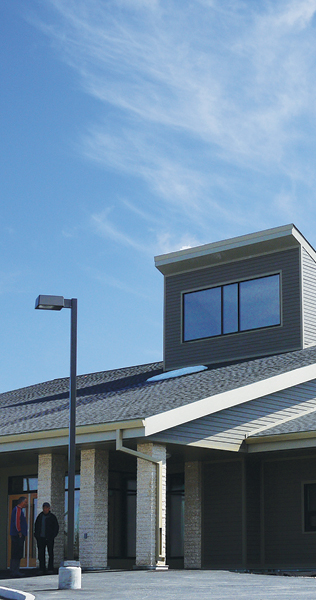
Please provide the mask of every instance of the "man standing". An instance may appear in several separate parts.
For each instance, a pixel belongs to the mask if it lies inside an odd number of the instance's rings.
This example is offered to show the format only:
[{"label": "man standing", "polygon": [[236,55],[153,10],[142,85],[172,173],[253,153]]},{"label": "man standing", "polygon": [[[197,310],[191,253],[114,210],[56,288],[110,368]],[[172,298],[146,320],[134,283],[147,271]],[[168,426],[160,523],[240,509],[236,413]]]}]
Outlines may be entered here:
[{"label": "man standing", "polygon": [[10,567],[12,575],[16,577],[22,576],[19,571],[20,565],[20,561],[23,556],[24,542],[27,535],[27,522],[23,510],[27,505],[27,498],[22,495],[19,499],[17,504],[12,511],[10,528],[11,544],[11,558]]},{"label": "man standing", "polygon": [[47,546],[49,556],[48,569],[47,573],[53,573],[54,567],[54,554],[53,550],[54,544],[54,540],[58,533],[59,529],[59,525],[56,516],[50,512],[50,505],[48,502],[44,502],[42,511],[38,516],[35,522],[34,535],[37,542],[40,570],[44,573],[46,572],[45,555],[45,550]]}]

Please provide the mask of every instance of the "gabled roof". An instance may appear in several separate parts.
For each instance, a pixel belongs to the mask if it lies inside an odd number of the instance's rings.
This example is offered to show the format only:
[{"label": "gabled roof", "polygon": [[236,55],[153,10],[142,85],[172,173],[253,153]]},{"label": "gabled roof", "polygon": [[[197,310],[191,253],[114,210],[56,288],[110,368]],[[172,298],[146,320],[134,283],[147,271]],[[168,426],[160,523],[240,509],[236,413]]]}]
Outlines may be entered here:
[{"label": "gabled roof", "polygon": [[[158,381],[147,381],[153,376],[162,372],[162,362],[80,376],[77,380],[77,432],[87,435],[98,431],[99,439],[113,439],[115,428],[130,428],[129,437],[149,436],[182,424],[267,395],[316,379],[316,346],[282,355],[263,358],[223,367],[215,368]],[[0,446],[7,449],[1,442],[12,441],[18,436],[21,441],[25,435],[29,439],[53,436],[56,431],[64,431],[68,425],[68,377],[9,392],[0,395]],[[111,437],[105,438],[104,431],[111,431]]]}]

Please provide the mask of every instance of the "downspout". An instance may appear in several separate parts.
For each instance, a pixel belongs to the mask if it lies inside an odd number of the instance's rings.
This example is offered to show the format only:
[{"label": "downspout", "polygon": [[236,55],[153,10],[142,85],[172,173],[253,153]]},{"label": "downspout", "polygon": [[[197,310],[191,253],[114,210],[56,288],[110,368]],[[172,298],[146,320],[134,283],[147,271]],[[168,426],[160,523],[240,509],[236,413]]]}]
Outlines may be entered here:
[{"label": "downspout", "polygon": [[155,464],[157,468],[157,490],[156,513],[156,561],[164,561],[165,557],[162,553],[162,465],[163,467],[162,461],[158,461],[145,454],[128,448],[124,446],[122,442],[123,438],[123,430],[117,428],[116,433],[116,450],[118,450],[132,455],[136,457],[150,462]]}]

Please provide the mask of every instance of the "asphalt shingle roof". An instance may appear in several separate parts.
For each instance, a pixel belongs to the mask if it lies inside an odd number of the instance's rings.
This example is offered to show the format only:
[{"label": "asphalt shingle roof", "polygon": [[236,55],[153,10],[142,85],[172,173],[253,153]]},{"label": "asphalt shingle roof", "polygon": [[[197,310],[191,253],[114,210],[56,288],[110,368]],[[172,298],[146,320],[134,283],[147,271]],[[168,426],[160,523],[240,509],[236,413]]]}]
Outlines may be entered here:
[{"label": "asphalt shingle roof", "polygon": [[[160,362],[78,376],[77,381],[77,426],[104,423],[143,418],[173,409],[222,392],[234,389],[309,365],[316,363],[316,345],[303,350],[252,360],[228,366],[213,368],[200,372],[155,382],[147,382],[147,379],[162,372],[162,366]],[[68,400],[69,378],[63,378],[0,394],[0,435],[4,435],[55,429],[68,426]]]}]

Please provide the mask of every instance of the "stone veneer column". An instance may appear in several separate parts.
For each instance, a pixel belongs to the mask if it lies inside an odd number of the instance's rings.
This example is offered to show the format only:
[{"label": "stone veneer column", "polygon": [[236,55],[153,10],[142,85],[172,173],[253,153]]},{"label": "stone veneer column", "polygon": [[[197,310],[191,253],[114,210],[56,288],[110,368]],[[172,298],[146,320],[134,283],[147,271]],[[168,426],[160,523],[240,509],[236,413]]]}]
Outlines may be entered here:
[{"label": "stone veneer column", "polygon": [[185,499],[184,522],[184,568],[189,569],[200,569],[202,560],[202,545],[201,541],[202,523],[202,512],[201,508],[202,504],[201,483],[201,463],[197,461],[185,462]]},{"label": "stone veneer column", "polygon": [[157,468],[156,464],[139,458],[137,460],[137,503],[136,526],[136,564],[135,568],[153,569],[166,568],[166,450],[165,446],[152,443],[144,443],[137,446],[137,450],[142,453],[150,456],[155,460],[162,461],[162,553],[163,559],[157,560],[156,554],[156,548],[157,526],[156,520],[157,514]]},{"label": "stone veneer column", "polygon": [[65,475],[67,462],[65,456],[58,454],[46,453],[48,454],[40,454],[38,458],[38,482],[37,511],[38,515],[42,510],[42,504],[48,501],[51,505],[51,510],[58,519],[59,527],[59,535],[55,538],[54,551],[54,565],[56,569],[64,559],[64,525],[65,503]]},{"label": "stone veneer column", "polygon": [[106,568],[107,564],[108,540],[108,473],[109,455],[108,451],[92,449],[83,449],[81,452],[80,505],[79,520],[79,547],[80,563],[83,568],[92,570]]}]

